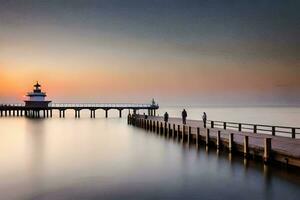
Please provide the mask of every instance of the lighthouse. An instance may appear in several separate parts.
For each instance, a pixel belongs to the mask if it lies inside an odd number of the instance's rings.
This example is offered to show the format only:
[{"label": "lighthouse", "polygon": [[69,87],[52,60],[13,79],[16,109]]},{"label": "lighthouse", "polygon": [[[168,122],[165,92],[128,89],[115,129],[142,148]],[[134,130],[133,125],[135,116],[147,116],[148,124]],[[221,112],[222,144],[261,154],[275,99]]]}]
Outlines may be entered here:
[{"label": "lighthouse", "polygon": [[46,97],[47,96],[45,92],[42,92],[41,87],[41,85],[37,82],[34,86],[33,92],[28,92],[26,96],[29,97],[28,100],[25,100],[25,106],[28,107],[43,108],[48,107],[49,103],[51,103],[51,101],[48,101],[45,99]]}]

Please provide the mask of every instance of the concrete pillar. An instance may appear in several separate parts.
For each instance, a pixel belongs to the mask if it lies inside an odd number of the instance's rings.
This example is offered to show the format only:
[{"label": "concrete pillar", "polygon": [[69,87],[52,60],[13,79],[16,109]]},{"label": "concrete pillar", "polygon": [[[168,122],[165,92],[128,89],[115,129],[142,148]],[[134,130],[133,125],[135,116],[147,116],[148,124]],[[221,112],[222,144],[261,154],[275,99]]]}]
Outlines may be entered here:
[{"label": "concrete pillar", "polygon": [[122,118],[122,109],[119,109],[119,118]]},{"label": "concrete pillar", "polygon": [[229,144],[228,145],[230,153],[233,149],[233,133],[229,133],[229,139],[228,137],[229,141]]},{"label": "concrete pillar", "polygon": [[220,129],[217,133],[217,148],[219,148],[221,144],[221,137],[220,136],[221,132]]},{"label": "concrete pillar", "polygon": [[43,110],[43,118],[47,117],[46,116],[46,112],[47,111]]},{"label": "concrete pillar", "polygon": [[93,118],[93,110],[90,110],[90,118]]},{"label": "concrete pillar", "polygon": [[13,110],[13,116],[15,116],[15,110]]},{"label": "concrete pillar", "polygon": [[154,116],[156,116],[156,110],[154,110]]},{"label": "concrete pillar", "polygon": [[269,162],[270,158],[271,150],[271,145],[272,147],[271,142],[271,138],[265,138],[264,141],[264,154],[263,158],[265,163]]},{"label": "concrete pillar", "polygon": [[78,115],[77,115],[79,119],[80,117],[80,110],[78,110]]},{"label": "concrete pillar", "polygon": [[63,110],[63,118],[65,118],[65,110]]},{"label": "concrete pillar", "polygon": [[244,156],[247,157],[249,153],[249,137],[248,136],[244,136],[244,146],[243,150],[244,152]]},{"label": "concrete pillar", "polygon": [[52,114],[52,108],[50,111],[50,116],[52,119],[53,114],[52,116],[53,112]]},{"label": "concrete pillar", "polygon": [[[105,110],[105,117],[108,118],[108,110]],[[136,114],[135,111],[134,114]]]},{"label": "concrete pillar", "polygon": [[[61,114],[61,110],[59,110],[59,117],[61,118],[62,117]],[[76,112],[76,111],[75,110],[75,112]]]},{"label": "concrete pillar", "polygon": [[205,137],[206,141],[205,139],[206,142],[207,147],[209,145],[210,137],[210,129],[206,129],[206,139]]}]

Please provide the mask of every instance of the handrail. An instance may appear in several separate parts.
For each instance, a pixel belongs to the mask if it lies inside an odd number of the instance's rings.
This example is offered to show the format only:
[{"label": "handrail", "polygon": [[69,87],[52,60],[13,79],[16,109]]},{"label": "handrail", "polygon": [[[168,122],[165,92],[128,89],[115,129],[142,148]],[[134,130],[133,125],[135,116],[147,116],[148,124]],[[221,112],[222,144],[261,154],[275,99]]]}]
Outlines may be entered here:
[{"label": "handrail", "polygon": [[[48,107],[51,108],[65,107],[69,108],[70,107],[74,107],[89,108],[91,107],[96,108],[100,107],[98,108],[158,108],[158,105],[148,104],[143,104],[125,103],[50,103]],[[26,104],[17,103],[15,104],[0,104],[0,107],[24,107],[25,105]]]},{"label": "handrail", "polygon": [[265,125],[259,124],[243,123],[233,122],[217,121],[211,120],[207,120],[207,125],[210,125],[212,129],[213,128],[215,127],[219,128],[228,129],[226,128],[232,129],[236,129],[240,132],[242,132],[244,130],[253,131],[253,133],[263,132],[272,134],[274,136],[280,134],[290,134],[292,138],[296,138],[296,135],[300,135],[300,127],[295,127],[279,126]]}]

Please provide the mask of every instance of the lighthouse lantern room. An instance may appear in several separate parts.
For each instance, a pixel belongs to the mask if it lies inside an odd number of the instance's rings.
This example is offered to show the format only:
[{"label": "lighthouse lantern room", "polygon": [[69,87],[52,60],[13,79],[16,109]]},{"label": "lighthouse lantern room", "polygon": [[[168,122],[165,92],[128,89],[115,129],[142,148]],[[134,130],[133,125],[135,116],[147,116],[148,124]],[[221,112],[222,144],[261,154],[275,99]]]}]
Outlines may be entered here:
[{"label": "lighthouse lantern room", "polygon": [[26,96],[28,97],[28,100],[25,100],[25,106],[28,107],[36,107],[41,108],[48,107],[49,103],[51,103],[51,101],[49,101],[45,100],[46,96],[47,96],[46,93],[41,91],[41,86],[38,82],[34,85],[34,89],[33,92],[28,92]]}]

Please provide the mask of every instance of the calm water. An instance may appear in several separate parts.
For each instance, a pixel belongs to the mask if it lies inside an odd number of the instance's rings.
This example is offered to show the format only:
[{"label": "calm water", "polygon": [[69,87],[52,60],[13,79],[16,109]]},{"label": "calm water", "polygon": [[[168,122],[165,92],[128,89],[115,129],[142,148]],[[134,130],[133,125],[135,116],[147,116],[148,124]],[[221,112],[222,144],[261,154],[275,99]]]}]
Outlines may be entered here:
[{"label": "calm water", "polygon": [[[209,149],[190,147],[154,134],[148,134],[143,130],[127,125],[125,118],[117,119],[118,112],[110,112],[111,118],[107,119],[101,118],[105,113],[97,110],[97,119],[90,119],[88,112],[82,114],[82,119],[74,119],[73,112],[69,112],[67,118],[63,119],[55,118],[42,120],[33,120],[22,118],[0,118],[0,132],[1,136],[0,145],[0,200],[39,199],[59,200],[64,199],[195,199],[285,199],[291,200],[300,198],[300,175],[298,171],[289,172],[284,168],[268,167],[259,162],[251,162],[245,163],[241,157],[231,157],[223,152],[218,155],[214,148]],[[267,123],[279,122],[283,125],[299,125],[300,109],[296,108],[240,108],[236,109],[228,108],[188,108],[190,118],[200,118],[202,110],[207,111],[209,117],[222,120],[241,121]],[[181,108],[167,108],[171,114],[178,115]],[[160,113],[164,112],[163,108]]]}]

